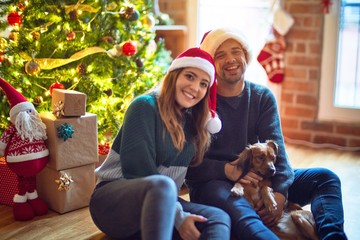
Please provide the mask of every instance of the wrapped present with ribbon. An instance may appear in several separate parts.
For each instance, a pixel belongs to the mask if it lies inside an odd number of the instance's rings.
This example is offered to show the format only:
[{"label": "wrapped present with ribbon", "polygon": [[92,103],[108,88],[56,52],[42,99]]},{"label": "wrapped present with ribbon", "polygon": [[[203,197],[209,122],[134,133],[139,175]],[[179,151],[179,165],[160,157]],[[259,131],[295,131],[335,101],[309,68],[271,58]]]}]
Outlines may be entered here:
[{"label": "wrapped present with ribbon", "polygon": [[53,112],[57,118],[66,117],[76,117],[80,116],[85,115],[86,111],[86,98],[87,98],[86,94],[74,90],[60,89],[54,88],[52,92],[52,108]]},{"label": "wrapped present with ribbon", "polygon": [[18,182],[17,175],[9,169],[6,162],[4,157],[1,157],[0,160],[0,204],[11,206],[13,205],[13,198],[16,193],[18,193]]},{"label": "wrapped present with ribbon", "polygon": [[38,194],[49,204],[49,208],[61,214],[88,206],[90,198],[95,186],[95,173],[94,175],[95,163],[59,171],[46,166],[37,176],[37,188]]},{"label": "wrapped present with ribbon", "polygon": [[57,118],[52,112],[43,112],[39,115],[46,126],[47,139],[45,142],[49,151],[49,159],[48,166],[56,170],[62,170],[98,162],[98,139],[97,114],[87,113],[83,116],[77,117]]}]

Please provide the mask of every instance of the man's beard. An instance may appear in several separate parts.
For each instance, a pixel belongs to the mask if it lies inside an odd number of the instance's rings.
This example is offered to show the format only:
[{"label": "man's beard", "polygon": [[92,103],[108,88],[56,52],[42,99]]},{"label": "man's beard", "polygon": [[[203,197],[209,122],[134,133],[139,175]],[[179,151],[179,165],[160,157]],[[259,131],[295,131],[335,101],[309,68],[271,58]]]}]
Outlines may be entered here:
[{"label": "man's beard", "polygon": [[15,122],[15,126],[18,132],[22,139],[23,140],[27,138],[31,141],[35,140],[44,139],[44,141],[47,137],[46,134],[46,126],[41,120],[39,117],[38,113],[34,110],[30,111],[24,111],[20,112],[16,118]]}]

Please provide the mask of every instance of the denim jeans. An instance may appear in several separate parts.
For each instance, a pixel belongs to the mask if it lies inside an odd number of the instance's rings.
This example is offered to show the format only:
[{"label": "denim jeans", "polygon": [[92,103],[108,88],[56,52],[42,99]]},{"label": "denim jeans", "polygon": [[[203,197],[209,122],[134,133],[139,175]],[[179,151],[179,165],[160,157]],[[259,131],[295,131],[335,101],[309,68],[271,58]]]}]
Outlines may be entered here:
[{"label": "denim jeans", "polygon": [[[318,233],[321,239],[327,239],[325,240],[335,239],[339,240],[343,239],[347,239],[343,229],[343,212],[340,179],[332,172],[323,168],[312,168],[310,169],[296,169],[294,182],[289,190],[288,199],[303,206],[310,203],[316,221]],[[233,186],[233,182],[220,180],[213,180],[200,184],[189,184],[191,201],[218,207],[222,209],[230,215],[232,226],[232,232],[237,239],[252,240],[265,240],[278,239],[263,223],[255,211],[251,206],[244,198],[232,197],[230,191]]]},{"label": "denim jeans", "polygon": [[324,168],[308,168],[304,169],[295,169],[295,180],[288,192],[288,199],[293,202],[300,204],[302,206],[309,204],[311,204],[311,210],[314,216],[317,227],[317,231],[320,239],[328,240],[332,239],[337,240],[347,239],[343,229],[344,221],[344,217],[342,201],[341,184],[339,177],[336,174],[329,170]]},{"label": "denim jeans", "polygon": [[[225,240],[230,239],[231,221],[229,215],[224,211],[218,208],[213,207],[195,203],[189,202],[179,198],[179,202],[180,202],[185,212],[189,212],[193,214],[200,215],[208,219],[203,223],[196,223],[196,227],[198,228],[201,233],[199,240]],[[181,239],[176,229],[174,231],[173,240]]]}]

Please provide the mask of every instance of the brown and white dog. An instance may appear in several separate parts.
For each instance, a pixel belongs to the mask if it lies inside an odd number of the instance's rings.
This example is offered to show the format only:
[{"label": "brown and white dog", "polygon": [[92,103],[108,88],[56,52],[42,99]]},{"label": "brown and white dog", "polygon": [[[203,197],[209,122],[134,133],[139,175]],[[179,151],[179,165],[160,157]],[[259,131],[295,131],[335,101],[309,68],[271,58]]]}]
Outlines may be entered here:
[{"label": "brown and white dog", "polygon": [[[239,162],[237,166],[242,169],[243,172],[239,179],[245,176],[250,171],[251,171],[261,176],[263,180],[257,183],[247,184],[242,184],[237,181],[231,190],[233,196],[244,196],[250,204],[254,207],[259,200],[262,200],[266,209],[271,212],[277,209],[277,204],[275,200],[271,182],[271,178],[276,172],[275,164],[278,151],[278,146],[273,140],[269,140],[264,143],[257,143],[246,147],[244,151],[239,154],[238,158]],[[270,229],[282,240],[318,240],[316,232],[314,217],[310,211],[304,210],[298,205],[293,203],[288,202],[283,212],[283,214],[277,225]]]}]

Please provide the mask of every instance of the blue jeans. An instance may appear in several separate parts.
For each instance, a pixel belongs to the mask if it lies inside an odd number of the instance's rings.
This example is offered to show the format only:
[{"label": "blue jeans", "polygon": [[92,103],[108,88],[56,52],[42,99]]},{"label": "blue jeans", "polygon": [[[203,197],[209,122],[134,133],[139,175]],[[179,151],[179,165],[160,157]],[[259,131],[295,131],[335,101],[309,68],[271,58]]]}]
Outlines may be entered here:
[{"label": "blue jeans", "polygon": [[173,238],[176,239],[178,235],[174,229],[175,212],[177,199],[181,204],[184,211],[204,216],[209,220],[205,223],[201,223],[196,225],[201,233],[201,239],[212,239],[217,240],[230,238],[230,217],[223,210],[216,208],[188,202],[182,199],[178,199],[176,186],[174,182],[171,178],[160,175],[153,175],[148,177],[126,180],[122,179],[98,184],[91,197],[89,208],[92,218],[96,226],[109,237],[117,239],[168,240]]},{"label": "blue jeans", "polygon": [[332,239],[336,240],[347,239],[343,229],[344,222],[344,218],[342,201],[341,184],[339,177],[333,172],[324,168],[309,168],[305,169],[295,169],[295,180],[288,192],[288,200],[299,204],[303,206],[311,203],[311,210],[314,216],[317,227],[317,231],[320,238],[321,239],[331,240]]},{"label": "blue jeans", "polygon": [[[204,223],[196,223],[196,226],[201,233],[199,240],[208,240],[212,239],[223,240],[230,239],[231,221],[229,215],[224,211],[219,208],[214,207],[195,203],[186,201],[180,198],[179,197],[179,202],[180,202],[185,212],[189,212],[193,214],[204,216],[208,220]],[[173,239],[181,239],[176,229],[174,229]]]},{"label": "blue jeans", "polygon": [[[342,239],[347,239],[343,229],[343,212],[340,179],[332,172],[323,168],[312,168],[310,169],[296,169],[294,182],[289,190],[288,199],[303,206],[307,204],[311,203],[311,209],[314,215],[317,226],[317,230],[320,238],[328,240],[333,239],[341,240]],[[233,186],[233,182],[220,180],[214,180],[200,184],[192,184],[188,183],[190,190],[190,199],[195,202],[209,205],[219,207],[229,214],[232,222],[232,232],[237,239],[254,240],[265,240],[278,239],[263,223],[255,211],[251,206],[244,198],[232,197],[230,191]]]}]

